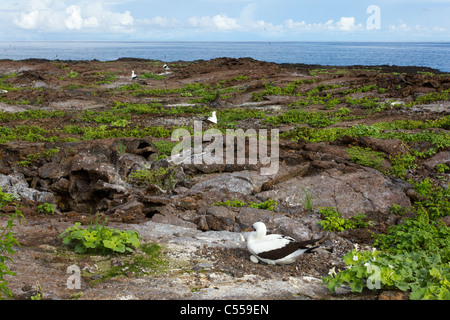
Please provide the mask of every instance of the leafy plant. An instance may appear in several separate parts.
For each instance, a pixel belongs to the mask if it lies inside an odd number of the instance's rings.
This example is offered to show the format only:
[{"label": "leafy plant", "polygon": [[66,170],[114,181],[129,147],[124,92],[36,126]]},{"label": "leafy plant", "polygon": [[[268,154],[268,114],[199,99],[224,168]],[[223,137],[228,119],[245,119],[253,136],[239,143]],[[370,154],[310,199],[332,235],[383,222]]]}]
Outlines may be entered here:
[{"label": "leafy plant", "polygon": [[[0,228],[0,301],[4,297],[12,297],[12,291],[7,287],[8,283],[4,277],[6,275],[17,275],[7,267],[5,263],[7,261],[14,261],[7,254],[16,254],[12,246],[20,246],[20,245],[14,236],[13,228],[15,225],[15,220],[18,220],[20,223],[24,217],[20,211],[16,209],[14,213],[10,216],[5,226]],[[6,193],[2,192],[2,189],[0,187],[0,209],[5,205],[10,203],[16,200],[16,196]],[[1,215],[6,217],[8,215]]]},{"label": "leafy plant", "polygon": [[416,252],[423,251],[428,254],[440,254],[443,260],[450,261],[450,230],[443,223],[437,222],[424,222],[414,218],[406,218],[403,224],[390,227],[387,233],[375,235],[374,245],[384,250],[397,254],[401,254],[409,252]]},{"label": "leafy plant", "polygon": [[360,165],[376,169],[380,169],[382,162],[384,158],[384,153],[375,151],[369,148],[363,148],[355,146],[348,149],[347,152],[351,157],[351,160]]},{"label": "leafy plant", "polygon": [[37,208],[38,213],[45,213],[54,214],[55,210],[55,206],[53,204],[47,203],[43,203],[45,204],[38,205]]},{"label": "leafy plant", "polygon": [[129,230],[123,231],[109,228],[105,228],[106,220],[103,225],[98,223],[99,217],[94,225],[91,224],[88,228],[84,229],[81,228],[81,223],[77,222],[74,226],[68,228],[58,237],[63,237],[63,244],[73,246],[76,253],[94,252],[104,254],[133,252],[134,248],[138,248],[140,244],[139,239],[140,237],[135,230]]},{"label": "leafy plant", "polygon": [[250,202],[248,206],[252,208],[262,209],[267,210],[273,211],[278,205],[278,202],[272,199],[269,199],[269,200],[262,202],[258,203]]},{"label": "leafy plant", "polygon": [[253,202],[249,202],[247,205],[244,201],[233,199],[233,201],[227,200],[223,202],[220,201],[212,204],[214,206],[222,206],[239,207],[243,207],[248,206],[248,207],[273,211],[278,205],[278,202],[272,199],[270,199],[266,201],[257,203]]},{"label": "leafy plant", "polygon": [[160,153],[165,156],[170,156],[172,152],[172,150],[176,145],[176,144],[170,141],[163,140],[159,141],[153,142],[153,144],[159,152]]},{"label": "leafy plant", "polygon": [[410,252],[403,254],[395,255],[375,250],[369,251],[359,251],[357,247],[344,255],[343,260],[347,266],[345,270],[341,270],[337,273],[335,269],[330,270],[329,275],[322,278],[323,282],[331,292],[335,292],[336,287],[340,287],[343,284],[348,284],[353,292],[361,292],[365,286],[373,290],[384,288],[385,289],[398,289],[402,291],[410,291],[409,299],[414,300],[428,299],[450,300],[450,269],[447,262],[445,263],[439,254],[428,254],[424,252]]},{"label": "leafy plant", "polygon": [[336,231],[340,232],[349,229],[354,229],[356,226],[355,222],[349,219],[342,218],[342,216],[335,208],[329,207],[319,207],[319,213],[325,218],[317,223],[325,230],[328,231]]},{"label": "leafy plant", "polygon": [[237,208],[246,206],[246,204],[244,201],[238,200],[236,198],[232,200],[234,201],[226,200],[222,202],[223,201],[221,201],[211,204],[214,206],[224,206],[233,207],[237,207]]},{"label": "leafy plant", "polygon": [[141,77],[139,78],[146,79],[163,80],[165,78],[164,75],[160,75],[147,72],[145,73],[139,76]]},{"label": "leafy plant", "polygon": [[70,71],[70,72],[66,74],[66,76],[72,79],[76,78],[76,76],[77,78],[79,74],[75,71]]},{"label": "leafy plant", "polygon": [[400,154],[396,156],[391,158],[392,167],[390,169],[390,173],[397,177],[401,178],[405,178],[407,170],[411,170],[416,168],[417,164],[416,163],[416,158],[413,154],[408,153],[403,155]]},{"label": "leafy plant", "polygon": [[[332,292],[344,283],[349,285],[353,292],[361,292],[365,285],[371,289],[397,289],[410,292],[409,299],[427,299],[450,300],[450,229],[439,219],[449,214],[450,192],[446,189],[432,184],[430,180],[426,179],[413,184],[419,195],[419,200],[414,203],[414,208],[406,208],[396,205],[391,208],[391,213],[402,214],[412,211],[416,213],[416,218],[406,218],[402,224],[391,226],[385,234],[374,235],[374,245],[384,251],[360,251],[356,248],[347,254],[343,258],[347,268],[337,273],[334,269],[330,271],[329,276],[322,278]],[[378,282],[378,286],[373,286],[373,280]]]},{"label": "leafy plant", "polygon": [[418,192],[419,196],[419,200],[414,203],[417,207],[417,211],[422,213],[422,215],[426,215],[428,219],[434,220],[450,215],[450,188],[444,188],[438,185],[433,184],[429,179],[425,179],[421,181],[414,183],[414,189]]},{"label": "leafy plant", "polygon": [[130,174],[128,178],[128,181],[134,184],[145,186],[152,184],[155,184],[163,188],[167,189],[172,187],[174,183],[175,170],[169,167],[162,167],[158,169],[153,170],[146,168],[140,169],[142,170],[137,170]]},{"label": "leafy plant", "polygon": [[439,164],[437,165],[436,165],[435,169],[439,172],[441,173],[450,172],[450,167],[448,165],[444,164]]}]

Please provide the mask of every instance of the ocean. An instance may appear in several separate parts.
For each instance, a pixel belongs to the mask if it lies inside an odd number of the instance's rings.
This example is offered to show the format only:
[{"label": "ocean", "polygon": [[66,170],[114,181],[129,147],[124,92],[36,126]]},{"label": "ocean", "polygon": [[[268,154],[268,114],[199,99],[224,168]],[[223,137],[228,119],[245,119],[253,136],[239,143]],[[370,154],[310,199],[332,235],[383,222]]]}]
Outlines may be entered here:
[{"label": "ocean", "polygon": [[0,45],[0,59],[6,59],[19,60],[33,58],[55,60],[93,60],[108,61],[126,57],[162,60],[166,62],[204,60],[222,57],[229,57],[233,58],[250,57],[257,60],[280,63],[296,63],[338,66],[363,65],[388,65],[430,67],[445,72],[450,72],[450,43],[446,42],[302,42],[121,42],[99,41],[20,41],[14,42],[2,41]]}]

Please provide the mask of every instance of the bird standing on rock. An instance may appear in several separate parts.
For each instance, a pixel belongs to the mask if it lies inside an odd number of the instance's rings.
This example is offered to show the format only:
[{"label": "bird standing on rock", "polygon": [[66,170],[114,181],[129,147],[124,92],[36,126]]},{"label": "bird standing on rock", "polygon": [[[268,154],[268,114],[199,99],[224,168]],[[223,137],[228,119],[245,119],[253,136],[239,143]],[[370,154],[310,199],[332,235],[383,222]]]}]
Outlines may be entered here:
[{"label": "bird standing on rock", "polygon": [[217,120],[216,111],[213,111],[212,114],[212,116],[205,118],[207,119],[203,120],[209,124],[217,124]]},{"label": "bird standing on rock", "polygon": [[255,263],[261,262],[273,265],[282,265],[294,263],[299,256],[305,253],[310,253],[310,252],[320,246],[308,247],[310,245],[316,243],[324,239],[315,239],[304,241],[297,241],[291,237],[278,234],[271,234],[267,235],[267,229],[265,224],[261,222],[255,222],[252,227],[254,231],[249,234],[247,242],[247,247],[251,254],[250,260]]},{"label": "bird standing on rock", "polygon": [[132,71],[131,80],[133,80],[137,78],[137,76],[134,71],[133,69]]}]

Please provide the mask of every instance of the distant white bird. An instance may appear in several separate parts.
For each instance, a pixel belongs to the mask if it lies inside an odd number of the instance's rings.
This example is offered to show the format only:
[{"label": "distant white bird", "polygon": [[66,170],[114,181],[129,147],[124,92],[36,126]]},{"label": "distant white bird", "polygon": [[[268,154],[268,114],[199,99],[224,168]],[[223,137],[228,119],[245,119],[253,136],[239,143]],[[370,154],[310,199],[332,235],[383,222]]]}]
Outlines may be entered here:
[{"label": "distant white bird", "polygon": [[255,263],[262,262],[273,265],[277,264],[282,265],[294,263],[299,256],[305,253],[308,253],[319,246],[309,247],[307,246],[313,244],[323,239],[316,239],[304,241],[297,241],[290,237],[278,234],[266,234],[267,230],[265,224],[261,222],[257,222],[252,225],[254,231],[249,234],[247,242],[247,247],[251,254],[250,260]]},{"label": "distant white bird", "polygon": [[9,92],[6,90],[1,89],[0,92],[0,94],[4,94]]},{"label": "distant white bird", "polygon": [[206,118],[205,121],[210,124],[217,124],[217,120],[216,111],[213,111],[212,114],[212,116]]},{"label": "distant white bird", "polygon": [[166,64],[164,64],[163,68],[167,71],[171,70],[170,69],[168,65]]},{"label": "distant white bird", "polygon": [[132,71],[131,80],[133,80],[137,78],[137,76],[134,71],[133,69]]}]

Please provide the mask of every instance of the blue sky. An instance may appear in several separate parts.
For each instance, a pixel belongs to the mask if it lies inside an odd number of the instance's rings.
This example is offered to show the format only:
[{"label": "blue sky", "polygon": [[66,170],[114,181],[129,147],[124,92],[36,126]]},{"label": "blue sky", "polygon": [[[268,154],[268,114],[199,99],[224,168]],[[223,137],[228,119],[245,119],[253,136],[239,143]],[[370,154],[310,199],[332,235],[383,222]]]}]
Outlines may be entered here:
[{"label": "blue sky", "polygon": [[450,41],[450,0],[346,0],[342,1],[330,0],[258,0],[167,0],[163,1],[149,0],[1,0],[0,13],[0,41],[31,40],[108,40],[151,41],[300,41]]}]

